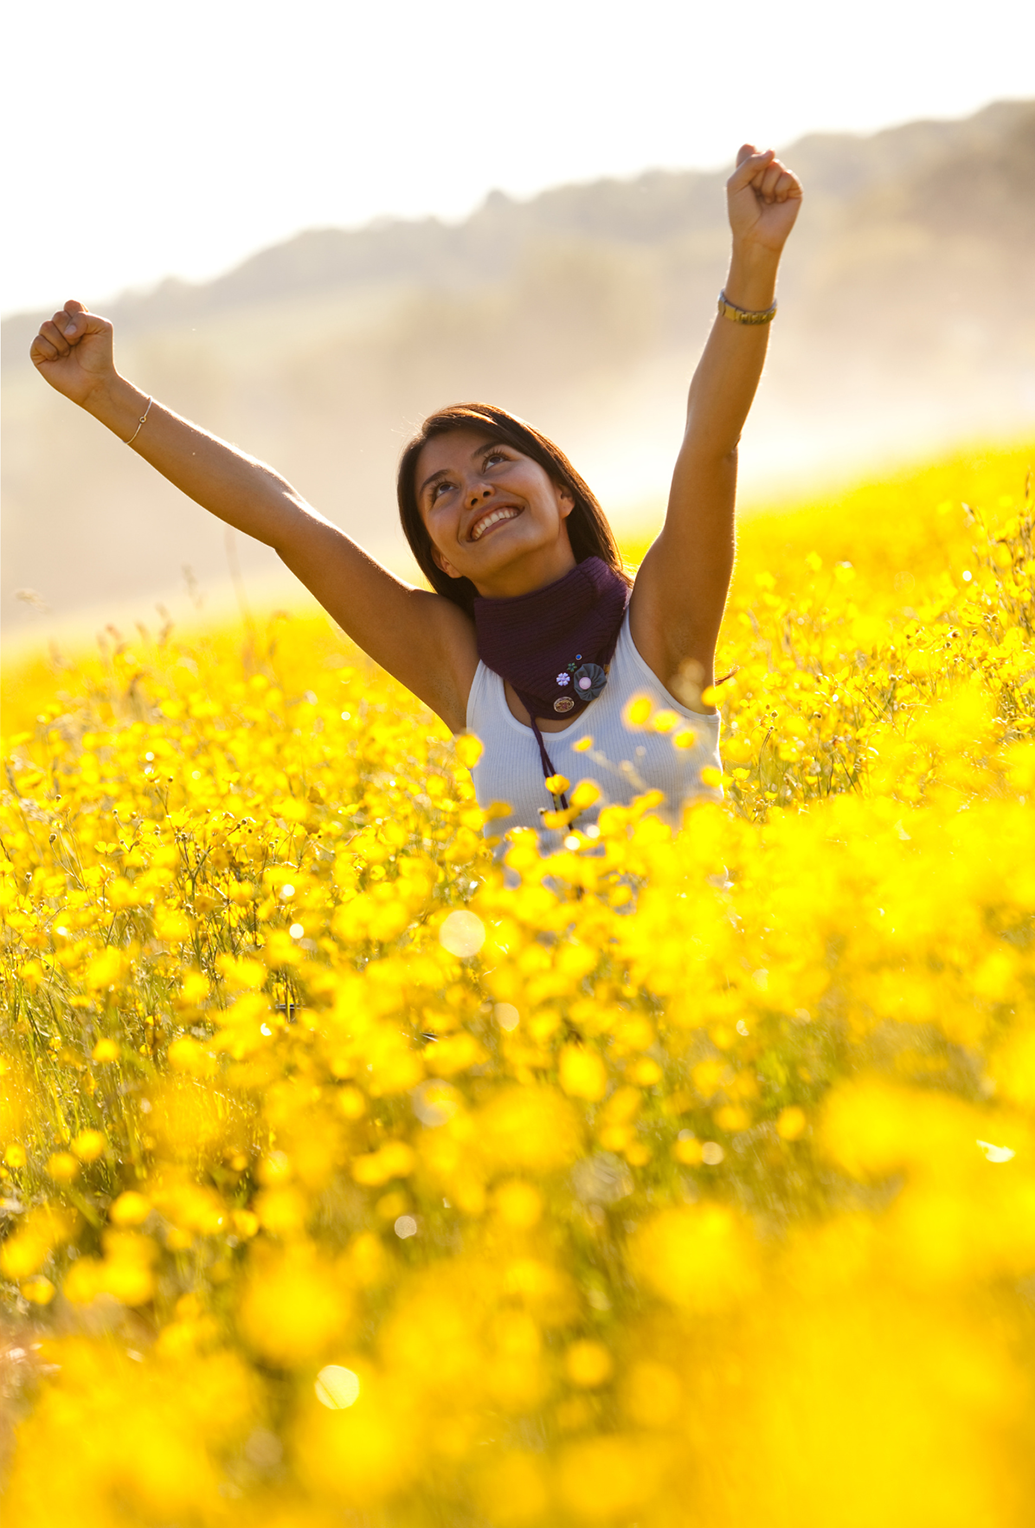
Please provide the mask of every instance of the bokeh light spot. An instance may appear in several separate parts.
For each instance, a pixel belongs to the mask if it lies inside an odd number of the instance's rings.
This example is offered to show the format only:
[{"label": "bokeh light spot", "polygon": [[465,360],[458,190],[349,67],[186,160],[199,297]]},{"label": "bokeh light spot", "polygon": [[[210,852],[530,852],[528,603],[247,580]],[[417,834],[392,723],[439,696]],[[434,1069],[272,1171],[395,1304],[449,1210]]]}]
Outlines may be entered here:
[{"label": "bokeh light spot", "polygon": [[332,1410],[345,1409],[353,1405],[359,1397],[360,1383],[358,1376],[352,1371],[344,1367],[330,1364],[319,1371],[314,1386],[316,1396],[322,1405]]},{"label": "bokeh light spot", "polygon": [[465,910],[457,910],[447,916],[440,929],[439,937],[443,947],[451,953],[462,958],[473,956],[481,949],[485,939],[485,928],[480,918],[475,914]]}]

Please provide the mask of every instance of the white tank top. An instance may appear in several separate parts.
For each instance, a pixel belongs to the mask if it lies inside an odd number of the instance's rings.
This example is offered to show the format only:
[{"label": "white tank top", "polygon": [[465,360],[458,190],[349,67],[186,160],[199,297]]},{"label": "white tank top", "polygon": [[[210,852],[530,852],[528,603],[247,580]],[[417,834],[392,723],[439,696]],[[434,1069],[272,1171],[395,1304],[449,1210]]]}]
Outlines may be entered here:
[{"label": "white tank top", "polygon": [[[721,799],[721,789],[703,785],[699,774],[707,765],[720,769],[719,750],[720,716],[691,711],[674,699],[639,654],[632,639],[627,610],[603,693],[563,732],[543,734],[554,769],[574,784],[591,779],[602,791],[598,803],[578,816],[577,827],[582,830],[596,821],[599,810],[609,804],[626,805],[647,790],[660,789],[665,799],[656,812],[675,828],[680,827],[684,803],[695,795]],[[467,704],[467,729],[482,741],[484,752],[472,773],[478,804],[507,803],[511,812],[488,823],[485,831],[495,837],[517,826],[537,829],[544,852],[559,848],[564,833],[542,827],[541,813],[554,805],[545,787],[540,754],[531,728],[515,719],[507,703],[503,678],[479,661]],[[671,734],[627,727],[622,719],[626,704],[639,695],[649,697],[653,710],[673,710],[695,733],[695,743],[689,748],[674,747]],[[577,751],[573,745],[589,736],[593,744],[585,751]]]}]

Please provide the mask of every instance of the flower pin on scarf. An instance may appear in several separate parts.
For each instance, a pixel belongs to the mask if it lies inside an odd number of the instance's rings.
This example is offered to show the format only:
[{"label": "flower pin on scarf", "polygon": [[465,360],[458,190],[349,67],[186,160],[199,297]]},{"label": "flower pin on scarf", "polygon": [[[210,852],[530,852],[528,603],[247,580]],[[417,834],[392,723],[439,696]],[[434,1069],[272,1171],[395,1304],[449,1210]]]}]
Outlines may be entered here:
[{"label": "flower pin on scarf", "polygon": [[585,702],[593,700],[599,696],[606,684],[607,678],[606,672],[601,666],[591,663],[586,663],[576,669],[573,676],[576,696]]}]

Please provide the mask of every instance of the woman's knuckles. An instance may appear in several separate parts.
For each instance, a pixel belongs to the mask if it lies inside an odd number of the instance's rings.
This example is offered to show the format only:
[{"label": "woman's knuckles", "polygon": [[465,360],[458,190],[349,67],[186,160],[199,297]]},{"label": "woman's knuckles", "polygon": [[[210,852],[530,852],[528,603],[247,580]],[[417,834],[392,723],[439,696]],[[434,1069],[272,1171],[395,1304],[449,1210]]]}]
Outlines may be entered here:
[{"label": "woman's knuckles", "polygon": [[42,327],[40,333],[42,338],[46,339],[60,353],[68,353],[69,347],[55,321],[47,321]]}]

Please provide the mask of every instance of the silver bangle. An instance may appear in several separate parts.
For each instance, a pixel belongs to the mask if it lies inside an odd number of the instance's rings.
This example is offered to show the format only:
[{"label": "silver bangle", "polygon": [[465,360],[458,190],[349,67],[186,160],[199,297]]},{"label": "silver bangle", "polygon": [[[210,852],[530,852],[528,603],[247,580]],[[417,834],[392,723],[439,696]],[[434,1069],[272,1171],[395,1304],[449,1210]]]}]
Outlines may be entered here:
[{"label": "silver bangle", "polygon": [[723,289],[719,294],[718,305],[718,314],[740,324],[751,325],[761,325],[771,322],[777,311],[777,303],[774,301],[771,307],[766,310],[747,310],[729,302]]},{"label": "silver bangle", "polygon": [[153,397],[149,397],[144,413],[139,418],[137,427],[133,434],[125,443],[130,446],[135,440],[146,420],[150,411],[153,401]]}]

